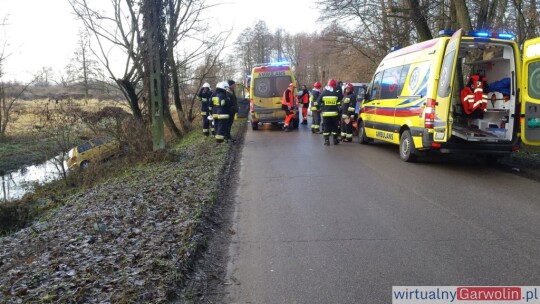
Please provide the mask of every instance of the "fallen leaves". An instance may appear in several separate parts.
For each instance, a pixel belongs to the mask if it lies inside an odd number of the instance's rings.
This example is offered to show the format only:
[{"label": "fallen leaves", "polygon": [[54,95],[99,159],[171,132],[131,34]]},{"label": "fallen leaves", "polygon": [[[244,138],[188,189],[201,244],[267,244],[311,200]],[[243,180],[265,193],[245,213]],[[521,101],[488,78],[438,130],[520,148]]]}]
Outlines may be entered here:
[{"label": "fallen leaves", "polygon": [[75,195],[42,221],[0,240],[0,303],[55,302],[95,303],[144,302],[162,303],[168,301],[184,278],[190,260],[204,238],[198,231],[198,226],[206,210],[211,207],[218,192],[220,175],[227,163],[227,149],[215,149],[212,141],[202,138],[172,153],[178,156],[176,162],[155,163],[128,170],[126,174],[92,189],[81,195]]}]

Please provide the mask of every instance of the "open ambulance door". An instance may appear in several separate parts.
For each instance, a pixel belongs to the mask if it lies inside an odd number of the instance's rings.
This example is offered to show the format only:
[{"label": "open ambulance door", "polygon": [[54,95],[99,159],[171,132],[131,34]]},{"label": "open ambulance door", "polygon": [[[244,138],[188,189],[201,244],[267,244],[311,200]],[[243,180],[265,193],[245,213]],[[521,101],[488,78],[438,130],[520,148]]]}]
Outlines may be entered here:
[{"label": "open ambulance door", "polygon": [[446,142],[449,138],[451,134],[453,120],[450,115],[450,111],[452,103],[452,96],[454,92],[453,88],[455,80],[455,75],[457,64],[458,53],[462,35],[462,30],[460,29],[454,33],[448,42],[445,52],[441,68],[435,107],[434,133],[433,138],[435,142]]},{"label": "open ambulance door", "polygon": [[521,115],[521,139],[525,144],[532,145],[540,145],[540,37],[525,41],[523,49],[523,58],[522,79],[523,87],[522,92]]}]

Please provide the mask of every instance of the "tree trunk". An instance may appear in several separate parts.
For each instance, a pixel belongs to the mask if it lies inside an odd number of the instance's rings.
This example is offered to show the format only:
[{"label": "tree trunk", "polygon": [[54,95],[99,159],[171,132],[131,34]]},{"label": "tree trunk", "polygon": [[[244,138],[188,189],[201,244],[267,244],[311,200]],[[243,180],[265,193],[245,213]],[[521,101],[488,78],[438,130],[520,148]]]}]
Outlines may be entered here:
[{"label": "tree trunk", "polygon": [[479,4],[479,9],[478,11],[476,28],[477,30],[481,30],[488,29],[489,25],[488,15],[489,9],[489,0],[480,0],[478,6]]},{"label": "tree trunk", "polygon": [[116,79],[116,82],[121,89],[127,99],[134,116],[137,119],[142,120],[143,118],[141,110],[139,106],[138,99],[135,89],[133,85],[130,81],[123,79]]},{"label": "tree trunk", "polygon": [[465,31],[471,31],[472,29],[472,25],[467,5],[466,6],[465,0],[454,0],[455,8],[456,15],[459,26]]},{"label": "tree trunk", "polygon": [[408,7],[409,5],[410,18],[414,25],[416,29],[419,36],[420,41],[424,41],[428,40],[433,39],[427,20],[421,8],[418,0],[407,0]]},{"label": "tree trunk", "polygon": [[4,84],[2,83],[0,83],[0,137],[4,136],[5,132],[5,130],[3,126],[5,117],[4,118],[5,100]]}]

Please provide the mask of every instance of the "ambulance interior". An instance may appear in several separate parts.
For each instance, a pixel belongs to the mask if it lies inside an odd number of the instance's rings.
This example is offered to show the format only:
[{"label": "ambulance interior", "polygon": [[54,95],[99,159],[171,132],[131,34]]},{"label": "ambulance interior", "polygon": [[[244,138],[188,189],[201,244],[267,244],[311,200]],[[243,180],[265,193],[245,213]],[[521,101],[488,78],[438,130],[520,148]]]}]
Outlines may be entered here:
[{"label": "ambulance interior", "polygon": [[453,122],[452,135],[468,141],[489,141],[493,142],[504,141],[510,141],[512,137],[514,124],[513,122],[516,106],[515,73],[515,64],[513,48],[509,45],[484,42],[462,41],[458,56],[458,64],[456,70],[456,76],[452,101]]}]

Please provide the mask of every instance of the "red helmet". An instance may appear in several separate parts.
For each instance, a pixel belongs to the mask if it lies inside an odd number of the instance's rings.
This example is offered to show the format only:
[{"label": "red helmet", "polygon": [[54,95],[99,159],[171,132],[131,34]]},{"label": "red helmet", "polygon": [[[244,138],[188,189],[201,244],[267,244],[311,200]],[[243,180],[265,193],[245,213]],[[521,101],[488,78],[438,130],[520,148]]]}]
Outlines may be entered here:
[{"label": "red helmet", "polygon": [[314,83],[313,87],[317,89],[320,89],[322,86],[321,82],[318,81]]},{"label": "red helmet", "polygon": [[344,89],[349,88],[352,93],[353,87],[352,83],[347,83],[345,87],[346,88]]},{"label": "red helmet", "polygon": [[336,80],[334,79],[330,79],[327,84],[327,86],[329,86],[333,88],[335,88],[337,83],[336,84]]}]

